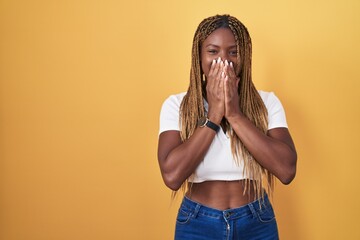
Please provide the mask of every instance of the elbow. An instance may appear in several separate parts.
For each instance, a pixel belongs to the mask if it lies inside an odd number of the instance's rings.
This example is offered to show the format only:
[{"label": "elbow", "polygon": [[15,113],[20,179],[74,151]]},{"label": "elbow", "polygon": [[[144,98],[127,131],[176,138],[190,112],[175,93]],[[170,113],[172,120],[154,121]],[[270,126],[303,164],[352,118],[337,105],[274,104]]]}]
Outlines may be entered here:
[{"label": "elbow", "polygon": [[278,179],[285,185],[289,185],[294,179],[296,175],[296,155],[294,158],[289,165],[290,166],[287,166],[283,172],[282,176]]},{"label": "elbow", "polygon": [[295,177],[296,173],[296,169],[293,169],[289,171],[280,178],[278,179],[283,183],[281,184],[288,185],[292,182]]},{"label": "elbow", "polygon": [[172,190],[173,191],[178,191],[182,185],[183,182],[179,181],[179,178],[176,177],[175,174],[165,174],[164,172],[163,176],[163,180],[166,186]]},{"label": "elbow", "polygon": [[166,186],[173,191],[178,191],[181,187],[183,183],[186,179],[185,180],[182,174],[180,169],[175,167],[171,164],[168,162],[163,161],[163,164],[160,164],[160,168],[163,181]]}]

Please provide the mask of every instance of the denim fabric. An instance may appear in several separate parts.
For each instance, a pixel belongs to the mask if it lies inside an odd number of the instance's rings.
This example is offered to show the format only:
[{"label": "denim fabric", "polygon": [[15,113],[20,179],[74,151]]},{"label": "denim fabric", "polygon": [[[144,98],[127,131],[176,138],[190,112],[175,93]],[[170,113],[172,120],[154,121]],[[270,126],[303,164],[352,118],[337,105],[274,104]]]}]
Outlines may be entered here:
[{"label": "denim fabric", "polygon": [[235,240],[239,239],[244,240],[273,240],[278,239],[278,234],[277,225],[273,209],[266,194],[264,201],[258,200],[241,207],[222,211],[204,206],[185,197],[184,198],[180,207],[176,221],[175,240]]}]

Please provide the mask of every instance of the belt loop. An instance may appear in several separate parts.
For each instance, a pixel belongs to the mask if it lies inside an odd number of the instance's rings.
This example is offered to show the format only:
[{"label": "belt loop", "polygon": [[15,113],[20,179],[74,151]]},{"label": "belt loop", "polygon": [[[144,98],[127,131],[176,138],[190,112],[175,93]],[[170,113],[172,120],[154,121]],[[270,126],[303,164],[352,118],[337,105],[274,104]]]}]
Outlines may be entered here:
[{"label": "belt loop", "polygon": [[200,209],[201,205],[199,204],[197,204],[194,211],[192,215],[193,218],[196,218]]},{"label": "belt loop", "polygon": [[255,209],[252,203],[249,203],[248,205],[253,216],[255,219],[257,216],[257,214]]}]

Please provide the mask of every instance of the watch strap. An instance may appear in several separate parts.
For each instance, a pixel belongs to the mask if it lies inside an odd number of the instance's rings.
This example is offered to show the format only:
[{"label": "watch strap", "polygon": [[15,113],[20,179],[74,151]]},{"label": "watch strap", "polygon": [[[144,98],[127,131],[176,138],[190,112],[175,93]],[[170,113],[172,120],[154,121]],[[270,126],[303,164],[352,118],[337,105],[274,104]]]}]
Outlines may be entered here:
[{"label": "watch strap", "polygon": [[216,132],[218,132],[220,128],[221,127],[211,121],[206,117],[203,118],[199,121],[203,123],[199,126],[202,127],[206,127],[204,126],[208,127]]},{"label": "watch strap", "polygon": [[207,118],[206,126],[212,129],[216,132],[218,132],[220,128],[218,125],[212,122],[208,119]]}]

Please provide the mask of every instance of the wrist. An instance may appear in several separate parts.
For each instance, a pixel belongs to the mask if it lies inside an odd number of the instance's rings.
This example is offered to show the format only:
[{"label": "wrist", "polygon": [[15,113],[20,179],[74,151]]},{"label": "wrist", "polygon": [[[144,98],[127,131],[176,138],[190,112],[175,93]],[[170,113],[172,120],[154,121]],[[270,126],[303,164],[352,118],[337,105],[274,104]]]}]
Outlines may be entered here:
[{"label": "wrist", "polygon": [[211,114],[209,113],[207,117],[210,121],[218,125],[220,125],[220,124],[222,120],[223,116],[222,116],[218,114]]},{"label": "wrist", "polygon": [[232,124],[232,123],[236,122],[242,119],[242,118],[246,118],[245,117],[242,113],[235,113],[237,114],[233,114],[229,116],[227,116],[225,117],[229,123],[231,126]]},{"label": "wrist", "polygon": [[213,122],[207,117],[203,117],[198,120],[198,125],[200,128],[207,127],[213,130],[217,133],[219,131],[220,127],[219,125]]}]

